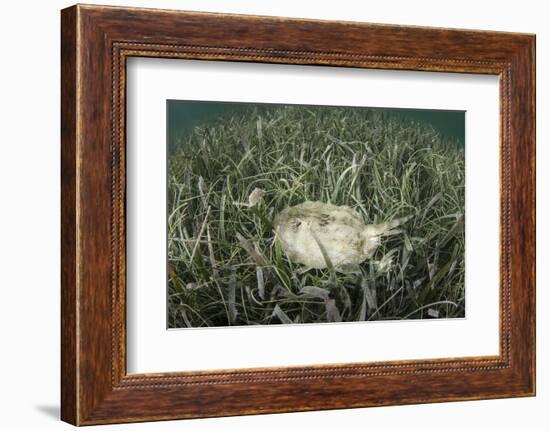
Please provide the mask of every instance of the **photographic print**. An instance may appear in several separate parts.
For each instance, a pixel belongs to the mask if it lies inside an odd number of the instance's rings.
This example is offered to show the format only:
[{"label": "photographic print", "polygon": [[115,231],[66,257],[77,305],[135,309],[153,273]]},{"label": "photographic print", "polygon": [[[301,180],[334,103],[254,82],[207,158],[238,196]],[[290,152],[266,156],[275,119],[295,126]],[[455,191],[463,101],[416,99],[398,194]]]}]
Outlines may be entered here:
[{"label": "photographic print", "polygon": [[168,100],[167,105],[167,315],[168,328],[191,328],[283,324],[307,324],[415,319],[465,318],[464,202],[465,198],[465,111],[451,111]]},{"label": "photographic print", "polygon": [[245,15],[79,5],[61,11],[61,303],[61,419],[74,425],[93,425],[533,396],[536,389],[536,118],[535,34]]}]

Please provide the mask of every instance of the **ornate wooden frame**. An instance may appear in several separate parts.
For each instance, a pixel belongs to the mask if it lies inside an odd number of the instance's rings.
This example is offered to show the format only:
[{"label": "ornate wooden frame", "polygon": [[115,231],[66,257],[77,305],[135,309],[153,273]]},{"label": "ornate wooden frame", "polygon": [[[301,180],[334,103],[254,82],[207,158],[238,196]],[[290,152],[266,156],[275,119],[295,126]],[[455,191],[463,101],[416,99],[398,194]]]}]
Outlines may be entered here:
[{"label": "ornate wooden frame", "polygon": [[[61,419],[76,425],[373,406],[535,395],[535,35],[261,17],[79,5],[62,10],[61,44],[62,48],[62,327],[62,386]],[[279,368],[127,375],[125,361],[125,67],[128,56],[138,56],[214,60],[493,74],[500,76],[501,136],[501,173],[500,352],[499,356]]]}]

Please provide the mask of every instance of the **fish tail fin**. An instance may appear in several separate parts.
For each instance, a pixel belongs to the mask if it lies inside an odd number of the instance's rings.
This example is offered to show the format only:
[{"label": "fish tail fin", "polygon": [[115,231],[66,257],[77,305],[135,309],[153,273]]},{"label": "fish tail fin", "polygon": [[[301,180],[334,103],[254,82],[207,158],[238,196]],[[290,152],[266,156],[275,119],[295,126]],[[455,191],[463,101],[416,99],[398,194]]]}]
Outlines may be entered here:
[{"label": "fish tail fin", "polygon": [[414,216],[411,215],[404,217],[378,224],[370,225],[365,226],[365,235],[370,237],[375,236],[390,235],[398,232],[393,232],[394,229],[402,225],[412,218]]}]

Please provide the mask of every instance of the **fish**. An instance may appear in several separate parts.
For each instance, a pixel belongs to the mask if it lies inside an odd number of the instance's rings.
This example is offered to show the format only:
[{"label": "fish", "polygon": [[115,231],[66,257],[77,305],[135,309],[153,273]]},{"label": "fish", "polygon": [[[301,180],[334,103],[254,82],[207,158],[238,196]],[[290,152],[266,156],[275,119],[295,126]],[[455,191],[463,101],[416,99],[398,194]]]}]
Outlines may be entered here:
[{"label": "fish", "polygon": [[350,268],[356,268],[362,263],[373,256],[380,244],[383,236],[391,235],[398,232],[394,230],[408,221],[412,216],[403,217],[377,224],[366,224],[360,213],[348,206],[339,206],[318,201],[306,201],[297,205],[285,208],[275,216],[274,221],[275,238],[280,242],[283,251],[291,262],[303,265],[307,268],[323,269],[332,267],[345,273]]}]

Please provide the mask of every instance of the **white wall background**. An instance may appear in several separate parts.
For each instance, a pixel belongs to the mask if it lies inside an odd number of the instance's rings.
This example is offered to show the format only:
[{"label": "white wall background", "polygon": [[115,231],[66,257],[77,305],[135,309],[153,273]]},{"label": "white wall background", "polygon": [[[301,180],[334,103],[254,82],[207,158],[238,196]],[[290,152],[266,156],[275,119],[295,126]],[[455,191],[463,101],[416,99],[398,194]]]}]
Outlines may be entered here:
[{"label": "white wall background", "polygon": [[[28,429],[51,430],[71,429],[58,421],[59,377],[59,151],[59,10],[71,4],[66,1],[50,0],[46,1],[4,2],[0,16],[2,55],[0,67],[0,192],[3,204],[0,208],[0,373],[0,428],[10,430]],[[549,140],[550,92],[550,14],[541,0],[495,1],[464,0],[453,2],[419,0],[413,1],[360,2],[356,0],[342,0],[327,2],[299,0],[192,0],[170,1],[136,0],[111,2],[106,0],[100,3],[151,7],[389,23],[528,32],[537,33],[538,235],[538,397],[531,398],[318,412],[99,427],[94,429],[177,430],[244,430],[307,429],[326,430],[350,428],[355,429],[459,430],[485,428],[503,430],[546,430],[550,423],[550,320],[546,311],[550,305],[550,296],[544,291],[550,275],[544,264],[550,257],[550,231],[543,222],[550,216],[550,197],[544,188],[550,186],[550,172],[543,167],[550,162],[550,151],[545,144]]]}]

